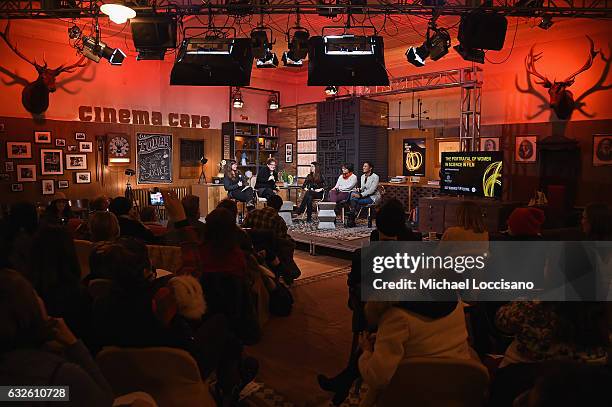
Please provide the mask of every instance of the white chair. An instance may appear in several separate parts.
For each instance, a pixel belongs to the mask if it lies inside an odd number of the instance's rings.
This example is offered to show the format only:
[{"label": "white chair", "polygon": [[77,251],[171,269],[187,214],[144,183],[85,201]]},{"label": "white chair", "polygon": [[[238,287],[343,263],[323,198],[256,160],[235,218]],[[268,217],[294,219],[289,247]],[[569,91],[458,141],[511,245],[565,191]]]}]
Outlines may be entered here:
[{"label": "white chair", "polygon": [[196,406],[201,407],[215,407],[216,403],[210,394],[207,383],[202,381],[198,365],[191,355],[184,350],[166,347],[130,348],[106,347],[97,355],[96,360],[104,376],[109,382],[115,394],[124,394],[139,391],[143,391],[151,395],[159,406],[170,407]]},{"label": "white chair", "polygon": [[390,382],[377,399],[376,407],[416,406],[423,407],[478,407],[484,405],[489,383],[489,376],[486,367],[477,360],[471,359],[417,358],[407,360],[400,365]]},{"label": "white chair", "polygon": [[257,204],[261,203],[265,205],[267,203],[267,199],[262,197],[259,197],[258,193],[255,187],[256,183],[256,177],[254,174],[249,180],[249,184],[253,189],[255,191],[256,203]]}]

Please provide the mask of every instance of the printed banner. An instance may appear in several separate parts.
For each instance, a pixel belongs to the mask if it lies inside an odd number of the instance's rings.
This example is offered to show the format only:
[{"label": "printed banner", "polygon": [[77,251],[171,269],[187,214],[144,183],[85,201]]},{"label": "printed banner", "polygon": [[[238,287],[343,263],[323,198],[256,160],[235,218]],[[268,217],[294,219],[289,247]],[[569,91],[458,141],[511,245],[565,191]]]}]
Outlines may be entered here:
[{"label": "printed banner", "polygon": [[426,149],[425,138],[420,139],[403,139],[403,176],[425,176],[426,166]]}]

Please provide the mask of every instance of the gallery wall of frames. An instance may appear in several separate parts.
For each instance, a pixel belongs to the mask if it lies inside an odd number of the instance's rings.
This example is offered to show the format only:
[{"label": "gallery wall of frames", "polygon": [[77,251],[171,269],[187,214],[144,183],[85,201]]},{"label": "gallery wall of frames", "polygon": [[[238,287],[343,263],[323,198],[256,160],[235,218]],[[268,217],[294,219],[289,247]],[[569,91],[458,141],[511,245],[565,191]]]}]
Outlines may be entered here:
[{"label": "gallery wall of frames", "polygon": [[[114,196],[123,195],[128,178],[125,174],[126,168],[137,170],[137,133],[171,135],[172,157],[167,161],[171,163],[172,185],[176,187],[190,185],[197,182],[201,167],[181,165],[181,140],[201,140],[204,146],[204,154],[211,158],[204,168],[209,179],[217,174],[218,170],[216,157],[220,157],[220,130],[209,129],[103,123],[91,123],[48,120],[37,124],[31,119],[0,117],[0,193],[3,203],[22,201],[44,202],[53,200],[58,191],[65,194],[68,199],[90,199],[100,195]],[[164,187],[169,184],[137,184],[136,176],[131,177],[132,188]],[[108,153],[106,157],[98,150],[102,143]]]}]

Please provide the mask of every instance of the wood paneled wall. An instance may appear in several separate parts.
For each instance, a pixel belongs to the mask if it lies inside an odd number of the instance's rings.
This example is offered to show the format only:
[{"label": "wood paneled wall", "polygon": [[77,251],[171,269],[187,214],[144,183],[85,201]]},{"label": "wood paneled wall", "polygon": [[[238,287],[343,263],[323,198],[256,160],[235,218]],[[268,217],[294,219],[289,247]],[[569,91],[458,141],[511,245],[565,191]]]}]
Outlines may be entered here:
[{"label": "wood paneled wall", "polygon": [[[35,164],[37,168],[37,182],[23,182],[23,192],[11,192],[11,184],[17,183],[17,171],[9,172],[9,180],[0,180],[1,203],[10,203],[20,201],[43,202],[53,200],[52,196],[42,195],[41,179],[55,179],[55,191],[64,193],[69,199],[92,198],[102,195],[111,197],[123,195],[127,179],[124,173],[126,168],[136,169],[135,153],[136,147],[136,133],[143,132],[171,134],[173,138],[173,186],[187,186],[198,182],[199,170],[196,177],[180,178],[180,138],[205,140],[205,155],[209,160],[205,167],[206,174],[209,180],[217,174],[221,153],[221,138],[219,129],[208,129],[137,125],[129,125],[109,123],[89,123],[74,121],[62,121],[48,120],[41,122],[35,122],[31,119],[0,117],[0,123],[4,125],[4,132],[0,132],[0,173],[5,173],[5,161],[12,161],[15,167],[20,164]],[[78,145],[79,140],[75,140],[75,132],[82,132],[86,134],[86,141],[92,141],[96,149],[96,136],[102,136],[109,133],[125,133],[130,141],[130,151],[131,161],[129,165],[115,166],[105,166],[101,177],[96,177],[97,153],[87,153],[88,166],[87,171],[91,171],[92,179],[91,184],[74,184],[74,170],[64,170],[64,175],[52,176],[42,176],[40,164],[40,148],[62,149],[64,153],[64,167],[67,147],[55,147],[55,138],[66,139],[66,145]],[[26,141],[32,143],[32,159],[7,159],[6,146],[7,141]],[[50,131],[52,136],[52,144],[34,144],[34,131]],[[132,188],[150,189],[156,186],[163,187],[168,184],[158,184],[136,185],[136,178],[132,177]],[[69,188],[58,190],[57,180],[69,180]]]},{"label": "wood paneled wall", "polygon": [[[612,204],[612,166],[600,166],[596,167],[592,165],[593,143],[593,134],[611,134],[612,120],[595,120],[570,122],[524,123],[503,125],[481,126],[482,137],[500,137],[501,148],[504,152],[504,200],[529,201],[539,184],[538,163],[515,163],[514,159],[515,135],[536,135],[540,141],[554,134],[561,134],[578,141],[581,155],[581,171],[576,200],[576,205],[584,205],[590,202],[602,201]],[[438,160],[437,139],[458,140],[458,138],[448,138],[448,134],[457,134],[457,128],[436,128],[423,131],[413,129],[389,131],[389,145],[388,162],[389,176],[402,175],[402,147],[403,139],[416,138],[426,138],[426,179],[438,179],[439,165]]]},{"label": "wood paneled wall", "polygon": [[360,108],[360,125],[364,126],[383,127],[387,128],[389,123],[388,114],[389,116],[389,107],[388,102],[370,99],[361,99]]}]

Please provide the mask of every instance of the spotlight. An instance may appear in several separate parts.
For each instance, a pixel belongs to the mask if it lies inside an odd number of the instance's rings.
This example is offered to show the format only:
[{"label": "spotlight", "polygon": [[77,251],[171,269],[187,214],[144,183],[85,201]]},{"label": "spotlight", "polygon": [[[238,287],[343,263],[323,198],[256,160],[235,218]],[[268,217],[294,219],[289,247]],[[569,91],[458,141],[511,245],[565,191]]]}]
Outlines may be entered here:
[{"label": "spotlight", "polygon": [[429,55],[429,50],[425,42],[422,46],[416,47],[410,47],[406,52],[406,57],[409,62],[417,67],[421,67],[425,65],[425,60]]},{"label": "spotlight", "polygon": [[333,96],[337,94],[338,92],[338,88],[335,86],[327,86],[325,90],[325,94],[328,96]]},{"label": "spotlight", "polygon": [[126,56],[121,49],[109,47],[103,42],[92,37],[84,36],[82,38],[82,47],[79,51],[87,58],[95,62],[99,62],[101,58],[107,59],[112,65],[121,65]]},{"label": "spotlight", "polygon": [[308,30],[304,29],[300,27],[295,27],[291,29],[295,31],[288,44],[289,53],[292,60],[296,61],[305,59],[308,54],[308,41],[310,36]]},{"label": "spotlight", "polygon": [[[425,61],[428,57],[435,62],[448,53],[451,44],[449,32],[442,28],[437,28],[432,22],[427,31],[427,35],[426,39],[420,47],[410,47],[406,52],[406,57],[409,62],[417,67],[421,67],[425,65]],[[430,34],[433,30],[433,35]]]},{"label": "spotlight", "polygon": [[284,65],[284,66],[291,67],[302,67],[303,65],[303,60],[297,58],[293,55],[292,51],[285,51],[282,56],[282,61]]},{"label": "spotlight", "polygon": [[464,60],[484,64],[484,60],[485,54],[483,50],[479,49],[471,49],[465,48],[460,44],[454,47],[454,48],[460,55]]},{"label": "spotlight", "polygon": [[552,20],[552,16],[551,16],[547,14],[543,14],[540,22],[538,25],[538,27],[542,29],[547,30],[554,24]]},{"label": "spotlight", "polygon": [[105,1],[103,5],[100,6],[100,11],[108,16],[110,20],[117,24],[124,24],[127,20],[136,17],[136,12],[131,8],[126,6],[124,1],[116,0],[112,0],[110,1]]},{"label": "spotlight", "polygon": [[278,98],[276,94],[274,94],[270,96],[269,101],[269,109],[272,110],[277,110],[279,107],[279,103]]},{"label": "spotlight", "polygon": [[70,39],[78,39],[81,35],[81,30],[78,26],[74,25],[68,29],[68,34]]},{"label": "spotlight", "polygon": [[267,51],[264,57],[256,60],[256,67],[259,68],[275,68],[278,66],[279,62],[277,57],[275,53],[271,51]]},{"label": "spotlight", "polygon": [[250,35],[251,41],[251,46],[253,57],[259,59],[265,58],[266,54],[272,47],[272,45],[268,39],[267,31],[271,30],[264,27],[258,27],[260,28],[253,29]]},{"label": "spotlight", "polygon": [[232,104],[234,108],[239,109],[243,107],[244,103],[242,99],[241,93],[238,87],[234,92],[232,98]]},{"label": "spotlight", "polygon": [[207,163],[208,161],[209,160],[205,157],[203,155],[200,159],[201,164],[203,164],[203,165]]}]

